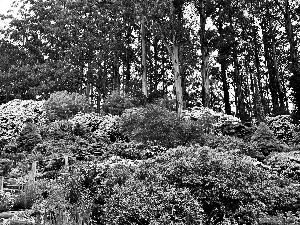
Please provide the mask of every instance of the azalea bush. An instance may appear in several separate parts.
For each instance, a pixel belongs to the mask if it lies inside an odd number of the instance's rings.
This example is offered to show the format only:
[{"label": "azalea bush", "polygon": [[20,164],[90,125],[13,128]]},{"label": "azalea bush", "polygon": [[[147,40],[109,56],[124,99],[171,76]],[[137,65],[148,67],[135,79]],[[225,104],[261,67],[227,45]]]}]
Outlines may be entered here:
[{"label": "azalea bush", "polygon": [[113,142],[121,138],[121,134],[119,128],[120,118],[119,116],[109,115],[101,115],[94,113],[87,113],[85,114],[79,113],[69,120],[73,127],[73,132],[75,135],[92,136],[100,140],[102,139],[102,138],[111,140]]},{"label": "azalea bush", "polygon": [[75,115],[80,112],[88,112],[91,110],[87,97],[78,93],[70,93],[66,91],[59,91],[61,92],[56,92],[51,94],[49,99],[46,101],[44,105],[47,118],[51,121],[58,120],[67,119]]}]

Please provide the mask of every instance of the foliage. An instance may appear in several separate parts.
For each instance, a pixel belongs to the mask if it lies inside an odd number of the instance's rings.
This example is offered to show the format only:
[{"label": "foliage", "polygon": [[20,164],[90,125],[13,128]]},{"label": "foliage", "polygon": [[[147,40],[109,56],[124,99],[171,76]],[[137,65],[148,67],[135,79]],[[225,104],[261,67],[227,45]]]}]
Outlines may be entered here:
[{"label": "foliage", "polygon": [[62,139],[70,139],[73,133],[73,124],[70,122],[66,120],[56,120],[58,121],[54,121],[47,124],[42,125],[40,128],[40,133],[44,141],[45,140],[53,139],[57,140]]},{"label": "foliage", "polygon": [[227,130],[231,130],[230,127],[234,127],[240,125],[240,120],[237,118],[231,115],[227,115],[223,113],[216,112],[209,108],[203,107],[194,107],[184,112],[184,117],[187,118],[194,120],[200,121],[204,124],[206,128],[206,132],[210,132],[217,133],[221,132],[225,135],[229,135],[231,134],[226,132]]},{"label": "foliage", "polygon": [[75,115],[80,112],[86,112],[90,111],[90,106],[86,97],[86,96],[76,93],[70,93],[66,91],[59,91],[61,92],[56,92],[51,94],[49,99],[45,102],[45,110],[47,118],[51,121],[58,120],[67,119]]},{"label": "foliage", "polygon": [[2,191],[0,191],[0,212],[7,211],[11,209],[12,209],[13,206],[15,201],[14,197],[11,193]]},{"label": "foliage", "polygon": [[242,139],[234,136],[220,135],[215,135],[211,134],[209,135],[205,135],[204,138],[204,146],[207,146],[218,151],[229,152],[235,154],[245,154],[247,153],[249,148],[248,143],[247,143]]},{"label": "foliage", "polygon": [[120,116],[126,108],[127,109],[134,107],[134,105],[130,98],[126,96],[122,96],[119,92],[115,91],[113,91],[105,100],[102,106],[104,112],[114,115],[116,115]]},{"label": "foliage", "polygon": [[105,206],[105,221],[109,224],[187,224],[202,224],[203,216],[203,211],[201,206],[193,197],[188,189],[179,189],[166,183],[160,183],[156,182],[150,183],[144,181],[133,179],[128,179],[123,186],[115,185],[112,190],[113,194],[108,200]]},{"label": "foliage", "polygon": [[225,123],[220,126],[218,130],[220,130],[223,135],[233,136],[244,139],[246,141],[250,141],[251,137],[254,133],[256,129],[256,127],[252,127],[246,126],[241,123],[231,124],[233,123]]},{"label": "foliage", "polygon": [[121,133],[133,140],[140,142],[146,143],[149,141],[163,146],[168,148],[173,147],[179,145],[184,145],[189,144],[193,142],[202,142],[203,126],[206,125],[197,121],[185,120],[177,117],[176,113],[156,105],[147,105],[146,107],[136,108],[129,109],[125,111],[121,117]]},{"label": "foliage", "polygon": [[291,116],[287,115],[279,115],[275,117],[267,117],[267,121],[266,121],[268,125],[273,132],[277,139],[283,141],[288,144],[292,142],[293,142],[294,137],[294,133],[296,132],[297,127],[296,125],[291,122],[293,122]]},{"label": "foliage", "polygon": [[20,192],[15,198],[15,201],[13,205],[12,209],[18,211],[18,210],[31,209],[34,204],[34,203],[36,200],[36,190],[34,186],[35,185],[28,185],[25,187],[25,191]]},{"label": "foliage", "polygon": [[145,159],[149,158],[154,157],[160,153],[166,151],[166,148],[163,147],[158,145],[156,146],[151,144],[150,142],[145,144],[144,143],[130,142],[117,142],[108,146],[106,150],[106,155],[112,155],[119,156],[126,159],[137,160]]},{"label": "foliage", "polygon": [[21,130],[24,121],[29,118],[33,119],[38,124],[43,123],[44,101],[22,100],[16,99],[4,104],[0,105],[0,134],[2,142],[8,141],[12,138],[18,136]]},{"label": "foliage", "polygon": [[35,125],[32,121],[31,118],[29,122],[26,122],[25,120],[25,124],[16,140],[17,146],[19,151],[24,151],[28,152],[32,150],[36,145],[42,141],[42,138],[37,129]]},{"label": "foliage", "polygon": [[113,142],[119,139],[121,136],[119,129],[120,116],[108,115],[106,115],[102,116],[95,113],[89,113],[87,114],[78,114],[74,116],[75,117],[69,120],[73,125],[73,131],[75,135],[86,134],[91,135],[97,139],[108,139]]},{"label": "foliage", "polygon": [[292,151],[290,152],[285,152],[275,153],[273,154],[265,160],[266,164],[271,166],[273,171],[280,174],[299,182],[300,182],[300,155],[299,151]]},{"label": "foliage", "polygon": [[273,133],[270,129],[265,123],[261,122],[257,128],[257,129],[251,138],[251,144],[249,154],[253,157],[260,159],[258,160],[263,160],[273,152],[278,152],[287,151],[289,147],[285,145],[278,141]]},{"label": "foliage", "polygon": [[[3,73],[0,73],[1,84],[0,85],[0,95],[6,96],[6,101],[14,98],[38,100],[36,99],[45,99],[49,98],[50,94],[57,91],[61,91],[66,90],[72,92],[76,91],[79,81],[79,76],[80,72],[79,69],[73,67],[69,63],[57,61],[55,62],[49,62],[39,63],[35,61],[34,63],[25,64],[26,59],[21,60],[23,61],[23,65],[18,64],[14,66],[14,62],[10,64],[11,68],[7,71]],[[24,51],[20,50],[22,55],[29,60],[30,56]],[[13,47],[18,48],[17,45]]]}]

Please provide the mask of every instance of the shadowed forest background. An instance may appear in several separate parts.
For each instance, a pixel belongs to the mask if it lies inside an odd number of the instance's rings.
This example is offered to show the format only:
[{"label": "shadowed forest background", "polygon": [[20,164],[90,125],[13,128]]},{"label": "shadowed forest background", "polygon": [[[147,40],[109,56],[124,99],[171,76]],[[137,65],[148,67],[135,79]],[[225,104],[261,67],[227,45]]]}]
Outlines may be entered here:
[{"label": "shadowed forest background", "polygon": [[146,96],[150,102],[155,98],[170,97],[177,100],[177,109],[194,106],[203,106],[237,116],[243,121],[248,121],[252,118],[259,120],[266,115],[288,114],[292,108],[296,113],[300,102],[298,46],[299,28],[299,5],[297,1],[286,0],[264,1],[249,0],[239,1],[212,0],[200,1],[186,1],[182,0],[172,1],[65,1],[16,1],[14,5],[16,14],[2,16],[3,20],[11,22],[2,30],[1,49],[1,74],[0,99],[3,104],[14,98],[27,99],[46,99],[52,92],[64,90],[74,92],[85,93],[92,103],[100,109],[100,103],[115,90],[130,98]]}]

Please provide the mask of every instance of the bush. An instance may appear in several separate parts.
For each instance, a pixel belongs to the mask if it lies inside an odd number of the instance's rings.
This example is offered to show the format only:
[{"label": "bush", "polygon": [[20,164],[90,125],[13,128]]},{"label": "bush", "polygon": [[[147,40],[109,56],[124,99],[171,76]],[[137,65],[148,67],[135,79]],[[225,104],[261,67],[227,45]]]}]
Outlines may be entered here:
[{"label": "bush", "polygon": [[260,160],[263,160],[273,152],[278,152],[287,151],[289,147],[283,144],[278,141],[273,133],[270,129],[265,123],[261,122],[252,137],[251,136],[250,153],[249,151],[250,156],[256,158]]},{"label": "bush", "polygon": [[287,152],[275,153],[268,157],[265,161],[266,164],[271,166],[274,172],[281,174],[296,181],[300,182],[300,152],[298,151],[294,151],[292,152]]},{"label": "bush", "polygon": [[211,135],[205,135],[204,140],[204,145],[217,150],[220,151],[233,153],[242,154],[248,154],[246,153],[250,150],[249,149],[248,143],[247,143],[242,139],[234,136],[220,135],[215,135],[209,134]]},{"label": "bush", "polygon": [[107,113],[120,116],[124,111],[126,109],[134,107],[134,105],[132,101],[129,97],[125,96],[122,96],[118,91],[114,91],[107,97],[102,106],[104,112]]},{"label": "bush", "polygon": [[267,117],[267,123],[270,128],[273,132],[277,139],[278,139],[288,144],[294,141],[294,133],[297,128],[298,127],[294,124],[293,123],[291,116],[287,115],[279,115],[275,117]]},{"label": "bush", "polygon": [[70,122],[66,120],[58,120],[45,125],[41,126],[40,131],[40,133],[43,139],[46,140],[53,139],[57,140],[62,139],[68,139],[72,138],[73,132],[73,124]]},{"label": "bush", "polygon": [[202,142],[203,125],[200,121],[185,120],[177,117],[177,114],[159,106],[155,105],[148,105],[145,107],[128,109],[122,114],[120,125],[121,133],[133,140],[144,143],[151,142],[155,145],[161,145],[168,148],[180,145],[185,145],[190,144],[196,142]]},{"label": "bush", "polygon": [[115,185],[113,188],[113,194],[107,201],[105,205],[105,212],[104,217],[107,224],[185,224],[189,224],[194,225],[203,223],[203,211],[201,206],[192,195],[188,189],[179,189],[165,183],[146,183],[146,182],[134,179],[128,179],[123,186]]},{"label": "bush", "polygon": [[90,106],[87,98],[83,95],[76,93],[70,93],[66,91],[62,91],[60,92],[56,92],[50,95],[50,97],[45,103],[45,110],[47,118],[51,121],[58,120],[67,119],[75,115],[80,112],[89,112],[90,110]]},{"label": "bush", "polygon": [[16,140],[17,146],[19,151],[31,151],[36,145],[42,141],[42,138],[38,131],[36,126],[31,119],[27,119],[25,122],[25,124],[21,131],[19,136]]},{"label": "bush", "polygon": [[0,191],[0,212],[7,211],[11,210],[14,204],[15,200],[12,194],[7,192]]},{"label": "bush", "polygon": [[9,141],[11,138],[15,138],[19,135],[24,121],[29,118],[33,119],[36,123],[43,123],[44,119],[44,114],[43,116],[44,108],[44,101],[22,100],[16,99],[0,106],[0,135],[1,139],[0,144],[0,149],[3,142]]},{"label": "bush", "polygon": [[143,144],[145,143],[129,142],[117,142],[108,146],[106,150],[106,155],[120,156],[121,157],[126,159],[137,160],[145,159],[153,157],[157,155],[162,152],[166,151],[165,147],[151,145],[151,143]]},{"label": "bush", "polygon": [[119,123],[120,117],[118,116],[108,115],[102,116],[98,114],[94,113],[81,114],[77,114],[77,115],[68,121],[72,123],[73,129],[73,133],[76,135],[84,136],[85,137],[89,136],[90,137],[94,137],[99,140],[109,139],[112,143],[113,142],[122,138],[122,136],[119,129]]}]

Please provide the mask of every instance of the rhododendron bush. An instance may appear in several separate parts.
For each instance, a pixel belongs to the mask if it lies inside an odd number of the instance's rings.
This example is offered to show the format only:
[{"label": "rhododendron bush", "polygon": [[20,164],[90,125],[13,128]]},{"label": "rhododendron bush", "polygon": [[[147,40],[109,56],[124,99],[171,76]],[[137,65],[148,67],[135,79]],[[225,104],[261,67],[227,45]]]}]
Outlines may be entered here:
[{"label": "rhododendron bush", "polygon": [[281,140],[287,143],[292,142],[293,136],[294,133],[298,126],[292,123],[292,119],[290,115],[279,115],[275,117],[267,117],[266,120],[268,121],[266,121],[270,128],[273,132],[276,137]]},{"label": "rhododendron bush", "polygon": [[0,106],[0,138],[9,140],[13,137],[16,137],[20,132],[24,122],[27,118],[31,118],[40,123],[42,123],[43,119],[44,105],[44,101],[22,100],[16,99]]}]

